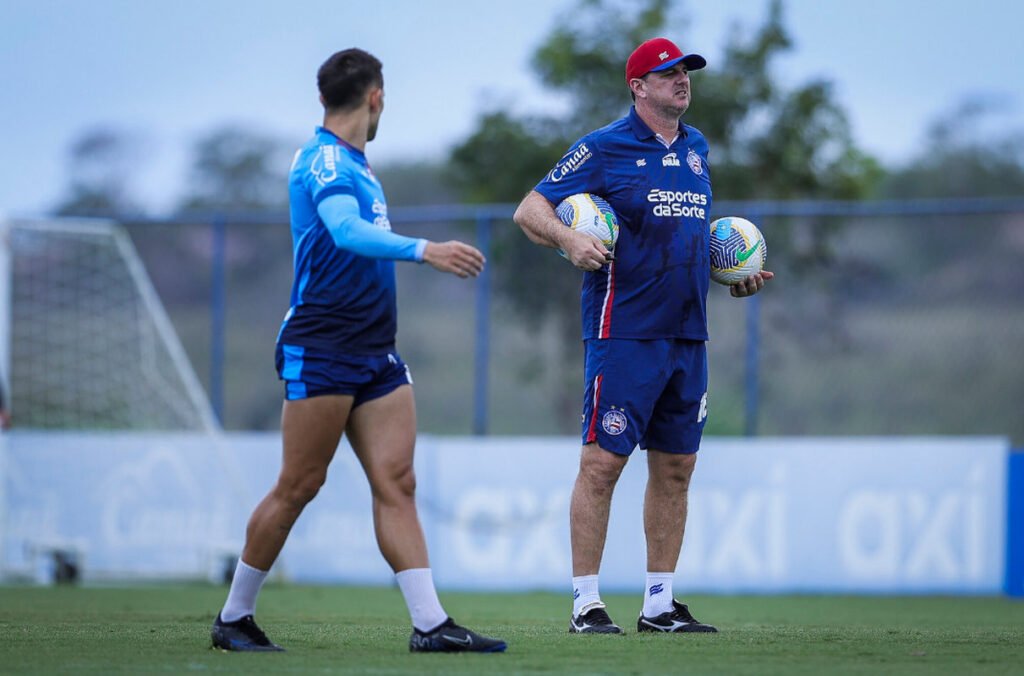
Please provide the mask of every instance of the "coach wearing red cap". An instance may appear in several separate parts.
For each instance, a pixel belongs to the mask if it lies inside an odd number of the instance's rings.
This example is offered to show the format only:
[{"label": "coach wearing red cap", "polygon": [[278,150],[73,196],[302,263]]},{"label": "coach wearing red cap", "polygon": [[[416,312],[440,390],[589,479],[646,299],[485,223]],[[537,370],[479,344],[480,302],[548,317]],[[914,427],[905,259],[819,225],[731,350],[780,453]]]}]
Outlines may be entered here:
[{"label": "coach wearing red cap", "polygon": [[[636,630],[668,633],[713,632],[717,629],[694,618],[687,606],[673,598],[672,583],[682,543],[687,510],[687,492],[708,411],[706,350],[711,188],[707,141],[698,129],[680,122],[691,101],[690,72],[704,68],[707,62],[699,54],[687,54],[667,38],[655,38],[642,43],[627,59],[625,75],[634,105],[626,116],[581,138],[523,200],[513,218],[533,242],[561,250],[575,266],[585,271],[581,296],[585,365],[581,463],[571,498],[570,521],[573,574],[573,610],[569,627],[570,633],[623,633],[610,617],[598,591],[598,574],[605,544],[612,493],[630,454],[638,447],[647,451],[648,475],[644,508],[644,527],[647,543],[647,578]],[[612,253],[597,239],[566,227],[555,214],[554,206],[577,192],[602,196],[616,211],[621,233]],[[733,297],[756,294],[773,275],[764,270],[731,287]]]}]

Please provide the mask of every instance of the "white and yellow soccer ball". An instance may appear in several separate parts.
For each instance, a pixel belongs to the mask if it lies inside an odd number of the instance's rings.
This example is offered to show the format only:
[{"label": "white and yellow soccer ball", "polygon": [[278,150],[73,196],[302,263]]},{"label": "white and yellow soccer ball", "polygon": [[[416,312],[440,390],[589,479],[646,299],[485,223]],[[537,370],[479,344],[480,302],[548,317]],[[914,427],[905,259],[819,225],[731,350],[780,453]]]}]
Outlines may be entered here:
[{"label": "white and yellow soccer ball", "polygon": [[762,270],[766,259],[766,245],[762,234],[756,225],[746,219],[735,217],[722,217],[710,223],[710,275],[712,280],[718,283],[731,286]]},{"label": "white and yellow soccer ball", "polygon": [[[556,214],[565,225],[575,230],[592,236],[600,240],[609,251],[613,251],[619,235],[619,226],[617,216],[607,201],[599,196],[588,193],[578,193],[565,198],[555,209]],[[560,249],[559,254],[565,257],[565,253]]]}]

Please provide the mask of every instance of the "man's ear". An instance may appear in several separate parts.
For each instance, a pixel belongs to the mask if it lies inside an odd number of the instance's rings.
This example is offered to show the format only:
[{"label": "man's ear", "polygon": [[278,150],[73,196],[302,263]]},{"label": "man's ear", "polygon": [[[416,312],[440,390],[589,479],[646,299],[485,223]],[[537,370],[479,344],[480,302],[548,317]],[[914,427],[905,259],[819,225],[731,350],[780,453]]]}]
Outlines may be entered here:
[{"label": "man's ear", "polygon": [[379,111],[383,105],[383,89],[378,87],[371,89],[368,95],[368,100],[371,111]]},{"label": "man's ear", "polygon": [[[645,88],[646,82],[641,78],[633,78],[629,83],[630,88],[636,98],[646,98]],[[641,92],[645,92],[642,95]]]}]

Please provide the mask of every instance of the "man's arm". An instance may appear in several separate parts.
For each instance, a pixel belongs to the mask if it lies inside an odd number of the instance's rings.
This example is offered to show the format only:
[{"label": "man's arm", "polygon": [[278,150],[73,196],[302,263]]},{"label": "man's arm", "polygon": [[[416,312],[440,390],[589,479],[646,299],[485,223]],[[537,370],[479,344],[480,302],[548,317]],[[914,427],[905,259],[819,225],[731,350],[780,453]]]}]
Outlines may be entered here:
[{"label": "man's arm", "polygon": [[612,260],[612,256],[602,242],[595,238],[575,231],[565,226],[557,216],[551,203],[542,195],[534,190],[524,197],[512,218],[531,241],[537,244],[563,250],[572,264],[584,270],[595,271]]},{"label": "man's arm", "polygon": [[317,206],[318,213],[338,247],[363,256],[396,260],[422,261],[427,241],[398,235],[368,222],[361,217],[358,201],[353,195],[343,194],[335,194],[325,198]]},{"label": "man's arm", "polygon": [[474,247],[454,240],[442,243],[402,236],[377,227],[361,218],[358,202],[353,195],[336,194],[323,199],[317,207],[317,211],[338,247],[367,257],[424,262],[443,272],[448,272],[463,277],[476,276],[482,271],[485,261],[483,255]]}]

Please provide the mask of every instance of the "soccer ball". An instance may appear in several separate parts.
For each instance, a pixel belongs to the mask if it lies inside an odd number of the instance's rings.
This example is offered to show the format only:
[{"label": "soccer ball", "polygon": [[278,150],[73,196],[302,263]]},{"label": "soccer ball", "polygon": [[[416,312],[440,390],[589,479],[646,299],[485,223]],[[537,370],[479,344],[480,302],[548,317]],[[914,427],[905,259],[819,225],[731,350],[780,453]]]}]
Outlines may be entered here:
[{"label": "soccer ball", "polygon": [[723,285],[733,285],[762,270],[766,257],[766,245],[762,234],[756,225],[745,219],[736,217],[725,217],[717,219],[710,224],[710,275],[712,280]]},{"label": "soccer ball", "polygon": [[[565,225],[575,230],[592,236],[600,240],[609,251],[613,250],[619,236],[619,225],[616,215],[607,201],[596,195],[585,193],[578,193],[565,198],[555,209],[556,214]],[[565,252],[559,249],[559,254],[565,257]]]}]

